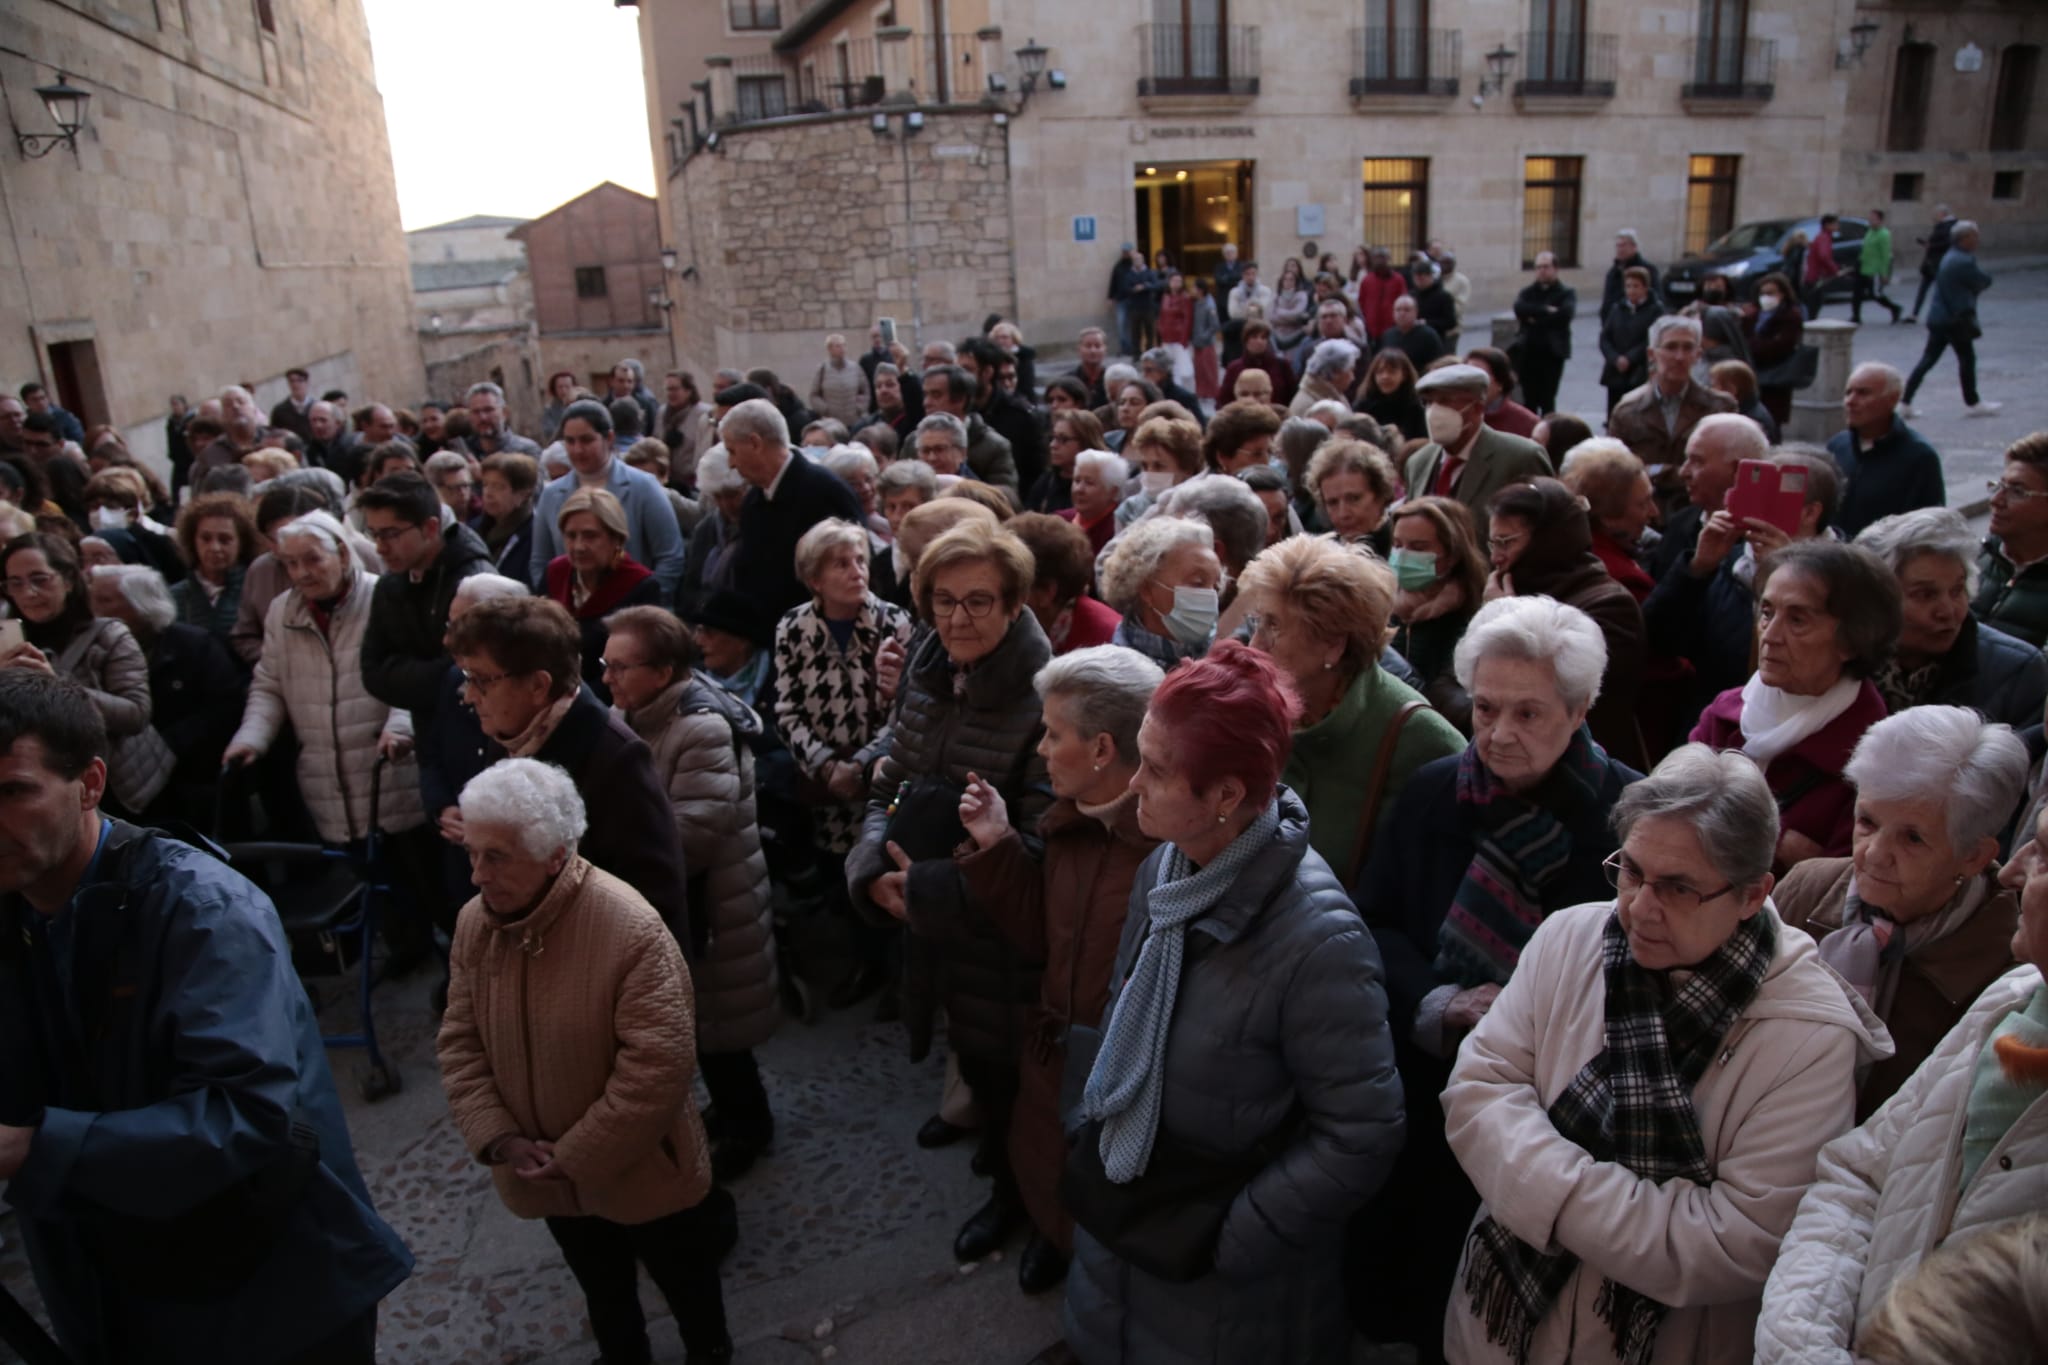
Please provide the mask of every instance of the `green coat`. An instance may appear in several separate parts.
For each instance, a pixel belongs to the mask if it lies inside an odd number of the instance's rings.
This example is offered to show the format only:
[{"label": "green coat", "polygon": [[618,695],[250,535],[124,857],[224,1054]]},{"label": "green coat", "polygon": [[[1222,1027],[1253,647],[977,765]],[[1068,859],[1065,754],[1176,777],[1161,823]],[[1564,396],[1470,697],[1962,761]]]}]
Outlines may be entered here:
[{"label": "green coat", "polygon": [[1868,230],[1862,240],[1857,267],[1857,272],[1869,278],[1882,280],[1889,277],[1892,272],[1893,254],[1892,234],[1888,228],[1874,227]]},{"label": "green coat", "polygon": [[1996,537],[1985,539],[1979,562],[1980,586],[1971,608],[1978,621],[2040,648],[2048,639],[2048,562],[2037,562],[2017,573]]},{"label": "green coat", "polygon": [[[1361,839],[1360,823],[1383,733],[1405,703],[1422,699],[1420,694],[1374,665],[1361,672],[1332,712],[1321,721],[1295,733],[1293,747],[1281,780],[1298,794],[1310,813],[1309,840],[1349,889],[1355,860],[1371,839]],[[1467,740],[1434,709],[1424,709],[1409,718],[1401,731],[1377,819],[1383,821],[1407,778],[1423,764],[1464,750]]]}]

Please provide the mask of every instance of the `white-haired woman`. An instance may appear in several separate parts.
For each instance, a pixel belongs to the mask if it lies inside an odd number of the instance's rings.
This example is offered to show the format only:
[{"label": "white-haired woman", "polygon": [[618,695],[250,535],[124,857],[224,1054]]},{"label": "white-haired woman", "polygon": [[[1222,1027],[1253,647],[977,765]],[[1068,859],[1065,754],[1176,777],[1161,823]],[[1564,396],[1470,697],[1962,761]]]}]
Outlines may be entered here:
[{"label": "white-haired woman", "polygon": [[333,844],[357,846],[371,829],[371,772],[380,756],[392,764],[382,779],[376,825],[386,833],[417,829],[426,823],[412,751],[412,717],[372,697],[363,682],[359,658],[376,578],[353,564],[341,524],[327,512],[308,512],[277,530],[275,554],[292,586],[266,612],[263,645],[240,724],[222,758],[229,765],[250,762],[268,750],[288,720],[298,739],[297,777],[320,838]]},{"label": "white-haired woman", "polygon": [[1083,450],[1074,457],[1070,505],[1056,514],[1073,522],[1088,535],[1092,555],[1099,556],[1118,530],[1117,512],[1130,476],[1128,463],[1118,454],[1104,450]]},{"label": "white-haired woman", "polygon": [[1123,616],[1112,643],[1134,649],[1168,669],[1185,658],[1199,658],[1209,650],[1220,613],[1221,564],[1214,550],[1213,534],[1205,523],[1156,516],[1133,525],[1113,543],[1100,571],[1103,600]]},{"label": "white-haired woman", "polygon": [[748,485],[733,467],[723,443],[715,444],[699,458],[696,473],[700,501],[708,499],[711,507],[690,536],[678,601],[680,607],[702,599],[718,588],[731,586],[732,562],[739,545],[739,518]]},{"label": "white-haired woman", "polygon": [[[1618,846],[1608,820],[1623,790],[1642,775],[1605,753],[1585,724],[1605,670],[1606,646],[1598,625],[1577,610],[1546,597],[1497,599],[1476,614],[1454,653],[1457,682],[1471,699],[1474,740],[1462,753],[1428,762],[1413,773],[1380,829],[1354,895],[1385,964],[1390,1021],[1406,1094],[1410,1134],[1393,1178],[1354,1224],[1349,1266],[1355,1322],[1377,1341],[1410,1341],[1425,1359],[1441,1359],[1444,1312],[1468,1224],[1480,1198],[1446,1145],[1439,1099],[1459,1047],[1512,976],[1522,950],[1543,920],[1557,911],[1603,897],[1608,887],[1603,864]],[[1411,1236],[1388,1238],[1388,1228],[1413,1228]]]},{"label": "white-haired woman", "polygon": [[910,612],[871,593],[867,533],[848,521],[833,519],[815,525],[796,544],[797,573],[812,591],[813,600],[788,612],[775,628],[775,669],[779,684],[774,721],[798,767],[797,795],[810,810],[821,875],[834,908],[852,921],[856,964],[829,996],[831,1006],[844,1009],[887,985],[889,956],[898,934],[855,917],[845,888],[844,861],[861,827],[869,770],[886,747],[890,705],[875,688],[876,664],[886,641],[907,652],[916,621]]},{"label": "white-haired woman", "polygon": [[1843,773],[1855,790],[1853,856],[1805,861],[1787,873],[1773,897],[1783,920],[1818,939],[1822,955],[1887,1024],[1897,1052],[1871,1070],[1859,1088],[1859,1119],[1866,1118],[1905,1082],[1984,990],[2012,965],[2011,942],[2018,915],[2016,898],[1998,885],[1998,842],[2024,792],[2028,765],[2026,747],[2005,724],[1988,723],[1965,706],[1916,706],[1880,721],[1864,733]]},{"label": "white-haired woman", "polygon": [[1346,413],[1352,411],[1348,396],[1352,387],[1360,352],[1358,345],[1342,337],[1320,341],[1307,358],[1301,383],[1289,407],[1290,416],[1304,416],[1319,402],[1330,401],[1340,404]]},{"label": "white-haired woman", "polygon": [[731,1359],[717,1265],[737,1232],[730,1196],[714,1190],[705,1134],[692,1096],[696,1059],[692,980],[678,944],[658,913],[628,884],[594,867],[576,848],[586,829],[585,807],[574,782],[561,769],[530,759],[506,759],[470,780],[461,793],[463,840],[479,895],[462,909],[450,953],[451,981],[438,1043],[444,1090],[467,1149],[491,1170],[500,1199],[521,1219],[543,1218],[585,1295],[593,1333],[605,1361],[645,1361],[652,1356],[638,1293],[639,1267],[644,1266],[669,1305],[692,1362]]},{"label": "white-haired woman", "polygon": [[1026,1293],[1040,1293],[1063,1279],[1072,1250],[1072,1219],[1060,1201],[1059,1183],[1066,1153],[1060,1106],[1068,1038],[1073,1027],[1099,1028],[1136,870],[1157,844],[1137,824],[1137,799],[1129,785],[1138,768],[1137,733],[1163,673],[1159,666],[1128,649],[1102,644],[1062,655],[1040,669],[1033,682],[1043,702],[1045,731],[1038,745],[1055,801],[1037,824],[1043,852],[1035,854],[1010,822],[1002,795],[979,777],[969,781],[959,813],[976,851],[957,860],[969,894],[1019,953],[1044,964],[1039,998],[1022,1041],[1019,1088],[1008,1141],[1012,1164],[1032,1230],[1019,1261],[1019,1282]]},{"label": "white-haired woman", "polygon": [[[2032,1256],[2020,1262],[2019,1291],[1991,1318],[1973,1318],[1970,1300],[1911,1292],[1918,1269],[1960,1249],[1982,1249],[2030,1218],[2038,1229],[2048,1168],[2048,951],[2048,826],[2036,825],[1998,880],[2020,905],[2010,951],[2019,964],[1989,985],[1905,1084],[1860,1127],[1826,1146],[1770,1277],[1754,1341],[1758,1365],[1855,1365],[1859,1362],[2029,1362],[2039,1359],[2047,1319],[2039,1236]],[[1976,1338],[1977,1348],[1950,1352],[1903,1349],[1899,1329],[1914,1317],[1937,1338]],[[2002,1279],[1980,1262],[1978,1290],[1998,1290]],[[2002,1350],[1993,1342],[2001,1335],[2019,1347]]]},{"label": "white-haired woman", "polygon": [[1977,587],[1976,558],[1982,546],[1961,514],[1951,508],[1927,508],[1882,518],[1864,529],[1854,542],[1875,552],[1897,575],[1902,593],[1902,624],[1895,653],[1872,679],[1894,715],[1909,707],[1933,704],[1973,707],[1986,718],[2019,728],[2039,723],[2048,694],[2048,662],[2040,650],[1975,618],[1969,607]]},{"label": "white-haired woman", "polygon": [[1748,1363],[1764,1283],[1824,1144],[1852,1127],[1857,1066],[1890,1052],[1881,1027],[1822,963],[1810,937],[1787,930],[1769,903],[1779,815],[1770,786],[1748,758],[1687,744],[1622,794],[1613,814],[1622,847],[1609,862],[1618,896],[1550,914],[1523,947],[1514,973],[1461,1048],[1443,1102],[1449,1144],[1485,1202],[1467,1240],[1445,1324],[1447,1358],[1468,1362],[1688,1361],[1703,1365]]},{"label": "white-haired woman", "polygon": [[872,549],[876,551],[886,548],[892,538],[889,523],[879,506],[879,485],[880,467],[873,453],[865,445],[847,443],[834,446],[826,455],[822,463],[850,487],[860,503],[866,528],[872,538]]}]

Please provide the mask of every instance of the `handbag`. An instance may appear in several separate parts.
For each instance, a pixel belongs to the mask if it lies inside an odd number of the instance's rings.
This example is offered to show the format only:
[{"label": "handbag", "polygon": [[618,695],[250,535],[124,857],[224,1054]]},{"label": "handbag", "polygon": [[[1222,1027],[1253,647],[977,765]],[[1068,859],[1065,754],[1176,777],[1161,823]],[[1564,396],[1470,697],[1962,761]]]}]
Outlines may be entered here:
[{"label": "handbag", "polygon": [[1973,341],[1981,337],[1982,331],[1974,314],[1955,319],[1948,328],[1952,341]]},{"label": "handbag", "polygon": [[1384,732],[1370,777],[1350,860],[1346,869],[1345,884],[1347,888],[1355,886],[1364,860],[1369,851],[1400,735],[1410,717],[1417,712],[1430,707],[1426,700],[1416,699],[1403,704]]},{"label": "handbag", "polygon": [[888,808],[883,844],[894,842],[915,862],[950,858],[968,836],[958,814],[964,786],[937,777],[906,778]]},{"label": "handbag", "polygon": [[1818,350],[1814,346],[1801,344],[1785,359],[1758,372],[1757,381],[1760,388],[1784,388],[1798,390],[1810,387],[1816,381],[1818,370]]}]

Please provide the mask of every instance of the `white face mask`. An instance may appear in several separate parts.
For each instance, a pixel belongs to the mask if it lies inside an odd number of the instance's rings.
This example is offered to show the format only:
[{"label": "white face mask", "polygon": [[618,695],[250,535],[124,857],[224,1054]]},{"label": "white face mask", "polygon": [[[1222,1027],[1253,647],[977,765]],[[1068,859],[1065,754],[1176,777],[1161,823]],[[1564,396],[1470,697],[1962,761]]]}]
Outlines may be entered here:
[{"label": "white face mask", "polygon": [[94,510],[91,517],[94,528],[102,530],[115,529],[125,529],[130,525],[128,514],[125,510],[117,508],[103,507]]},{"label": "white face mask", "polygon": [[1440,404],[1431,404],[1424,409],[1428,433],[1431,439],[1447,447],[1455,445],[1463,433],[1464,422],[1460,413],[1454,409]]},{"label": "white face mask", "polygon": [[1776,309],[1779,305],[1779,296],[1775,294],[1761,294],[1758,299],[1758,304],[1760,311],[1768,313]]},{"label": "white face mask", "polygon": [[1154,497],[1159,496],[1173,486],[1173,477],[1170,471],[1142,471],[1138,477],[1142,491]]}]

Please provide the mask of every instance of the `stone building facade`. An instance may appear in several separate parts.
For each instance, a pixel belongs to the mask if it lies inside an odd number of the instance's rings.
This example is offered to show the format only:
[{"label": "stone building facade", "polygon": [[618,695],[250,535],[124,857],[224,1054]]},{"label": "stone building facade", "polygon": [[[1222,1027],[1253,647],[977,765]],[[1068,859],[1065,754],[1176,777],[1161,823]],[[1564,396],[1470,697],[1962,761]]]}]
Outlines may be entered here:
[{"label": "stone building facade", "polygon": [[75,154],[61,148],[36,160],[0,154],[0,195],[10,211],[0,242],[0,383],[40,378],[83,418],[119,426],[140,456],[161,460],[168,395],[198,397],[231,382],[251,381],[265,409],[285,394],[284,368],[305,365],[315,386],[410,404],[422,393],[423,361],[412,323],[407,261],[381,100],[374,85],[370,40],[361,0],[275,0],[259,6],[232,0],[8,0],[0,46],[0,90],[18,130],[47,131],[48,118],[33,91],[61,71],[92,96]]},{"label": "stone building facade", "polygon": [[610,370],[620,359],[637,358],[653,376],[649,385],[659,391],[659,375],[672,361],[666,317],[661,228],[655,199],[606,181],[515,230],[510,235],[526,248],[538,331],[541,385],[548,374],[565,370],[600,394]]}]

